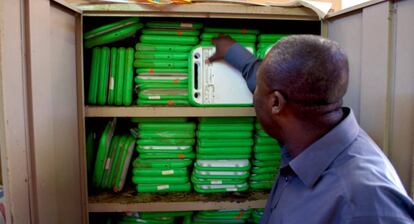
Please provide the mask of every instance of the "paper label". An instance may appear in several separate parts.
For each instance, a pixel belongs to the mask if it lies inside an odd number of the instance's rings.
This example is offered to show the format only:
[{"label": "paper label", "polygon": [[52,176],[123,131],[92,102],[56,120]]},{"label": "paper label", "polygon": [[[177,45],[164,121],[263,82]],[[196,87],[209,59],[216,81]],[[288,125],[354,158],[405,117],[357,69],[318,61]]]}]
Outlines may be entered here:
[{"label": "paper label", "polygon": [[110,77],[109,87],[111,91],[112,90],[114,89],[114,77]]},{"label": "paper label", "polygon": [[181,23],[180,26],[186,28],[192,28],[193,26],[193,24],[189,23]]},{"label": "paper label", "polygon": [[111,169],[110,168],[110,163],[111,159],[108,158],[106,161],[105,168],[107,170]]},{"label": "paper label", "polygon": [[222,181],[220,180],[213,180],[212,179],[211,184],[215,185],[216,184],[222,184]]},{"label": "paper label", "polygon": [[173,175],[174,174],[174,170],[164,170],[166,171],[162,171],[162,175]]},{"label": "paper label", "polygon": [[157,188],[157,190],[162,190],[169,189],[169,185],[158,185]]},{"label": "paper label", "polygon": [[162,98],[159,96],[149,96],[148,98],[151,100],[158,100]]}]

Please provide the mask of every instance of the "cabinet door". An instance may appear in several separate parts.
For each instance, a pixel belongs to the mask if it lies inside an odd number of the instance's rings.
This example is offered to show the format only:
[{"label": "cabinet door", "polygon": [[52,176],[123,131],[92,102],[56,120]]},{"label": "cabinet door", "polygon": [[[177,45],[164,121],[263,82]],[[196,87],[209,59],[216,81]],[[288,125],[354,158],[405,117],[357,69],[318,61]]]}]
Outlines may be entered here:
[{"label": "cabinet door", "polygon": [[28,36],[28,45],[27,54],[29,59],[28,70],[29,81],[28,85],[29,119],[31,123],[30,137],[33,156],[33,163],[32,168],[34,172],[35,216],[37,223],[80,223],[85,222],[86,212],[83,176],[83,146],[83,107],[81,59],[80,55],[82,43],[80,38],[82,17],[78,12],[55,1],[43,0],[32,0],[27,6]]},{"label": "cabinet door", "polygon": [[413,63],[414,59],[413,50],[413,24],[414,18],[412,13],[414,2],[409,0],[401,1],[387,1],[373,1],[330,15],[323,25],[325,35],[329,38],[338,42],[348,55],[350,68],[350,83],[344,102],[346,106],[350,106],[354,111],[362,128],[367,131],[374,140],[391,160],[407,190],[410,191],[412,179],[412,157],[414,129],[414,75]]}]

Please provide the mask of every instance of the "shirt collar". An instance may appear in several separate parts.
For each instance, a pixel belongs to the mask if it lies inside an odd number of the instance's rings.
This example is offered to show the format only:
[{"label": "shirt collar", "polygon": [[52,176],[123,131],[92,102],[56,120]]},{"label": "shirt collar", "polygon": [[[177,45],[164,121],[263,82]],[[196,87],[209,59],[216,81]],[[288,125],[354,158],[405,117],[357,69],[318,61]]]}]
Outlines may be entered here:
[{"label": "shirt collar", "polygon": [[323,173],[342,151],[346,149],[354,140],[357,136],[360,128],[352,111],[350,108],[343,108],[345,118],[335,127],[321,138],[312,144],[299,155],[288,162],[289,166],[307,187],[312,187]]}]

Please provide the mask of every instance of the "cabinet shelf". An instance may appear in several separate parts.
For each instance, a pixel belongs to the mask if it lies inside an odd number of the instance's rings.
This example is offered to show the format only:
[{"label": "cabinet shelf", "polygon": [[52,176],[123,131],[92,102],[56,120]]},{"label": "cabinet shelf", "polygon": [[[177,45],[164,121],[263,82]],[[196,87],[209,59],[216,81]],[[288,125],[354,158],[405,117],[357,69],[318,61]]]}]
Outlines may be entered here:
[{"label": "cabinet shelf", "polygon": [[182,17],[205,18],[221,18],[264,19],[297,20],[309,20],[318,21],[319,19],[316,13],[310,9],[305,7],[273,7],[253,5],[249,5],[230,3],[195,2],[191,4],[181,4],[164,7],[157,7],[140,4],[78,4],[72,3],[71,6],[81,11],[86,16],[125,16],[138,15],[142,17],[149,16],[154,17],[158,16],[167,17]]},{"label": "cabinet shelf", "polygon": [[255,116],[255,112],[253,107],[140,107],[136,106],[128,107],[97,106],[96,106],[85,106],[85,116],[88,117],[234,117],[251,116]]},{"label": "cabinet shelf", "polygon": [[124,212],[139,211],[143,212],[152,211],[184,211],[207,210],[230,209],[255,208],[264,208],[268,195],[268,191],[256,191],[239,192],[219,193],[201,194],[193,192],[157,193],[138,193],[131,189],[118,194],[107,192],[105,192],[89,196],[88,211],[91,212]]}]

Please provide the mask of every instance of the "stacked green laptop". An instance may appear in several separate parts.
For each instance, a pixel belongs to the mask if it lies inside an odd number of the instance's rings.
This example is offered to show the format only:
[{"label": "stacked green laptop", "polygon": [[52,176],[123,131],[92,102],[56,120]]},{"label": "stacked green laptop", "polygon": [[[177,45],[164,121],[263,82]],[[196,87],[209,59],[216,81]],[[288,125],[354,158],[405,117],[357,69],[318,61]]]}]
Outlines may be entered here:
[{"label": "stacked green laptop", "polygon": [[113,43],[114,42],[125,39],[134,35],[137,31],[143,27],[143,23],[139,23],[139,19],[135,17],[117,21],[94,29],[84,33],[85,47],[88,48],[105,44]]},{"label": "stacked green laptop", "polygon": [[258,37],[257,57],[261,59],[264,59],[266,55],[275,44],[281,39],[287,36],[289,36],[285,34],[260,34]]},{"label": "stacked green laptop", "polygon": [[259,224],[264,213],[264,209],[254,209],[251,214],[251,218],[253,222],[254,223]]},{"label": "stacked green laptop", "polygon": [[135,118],[131,121],[138,123],[136,149],[138,153],[138,157],[133,163],[133,175],[132,179],[133,183],[137,185],[137,192],[185,192],[191,190],[191,185],[189,181],[189,176],[188,167],[192,164],[195,157],[193,150],[193,146],[195,142],[195,123],[190,122],[185,118]]},{"label": "stacked green laptop", "polygon": [[157,224],[173,224],[177,223],[186,224],[191,224],[191,217],[193,212],[189,211],[178,211],[176,212],[137,212],[127,213],[123,216],[121,220],[116,223],[121,224],[132,224],[136,223]]},{"label": "stacked green laptop", "polygon": [[189,105],[188,96],[188,68],[189,64],[188,59],[188,55],[191,50],[199,41],[199,34],[203,24],[197,23],[161,22],[148,22],[143,30],[140,38],[140,42],[136,45],[136,49],[134,65],[137,75],[135,78],[136,90],[138,98],[136,104],[141,105],[185,106]]},{"label": "stacked green laptop", "polygon": [[253,149],[253,153],[254,155],[252,161],[253,166],[252,167],[250,181],[250,187],[253,189],[271,189],[275,180],[277,172],[279,168],[280,160],[281,156],[280,147],[277,141],[273,138],[268,135],[262,128],[258,122],[255,125],[256,129],[255,142]]},{"label": "stacked green laptop", "polygon": [[249,159],[251,156],[251,152],[254,141],[252,137],[253,123],[253,118],[249,117],[236,117],[232,118],[220,117],[214,118],[199,118],[199,122],[197,134],[197,158],[192,175],[192,181],[196,192],[202,193],[240,191],[244,191],[248,189],[247,177],[249,178],[251,165]]},{"label": "stacked green laptop", "polygon": [[227,35],[229,36],[240,44],[245,47],[249,47],[253,49],[253,52],[256,52],[256,43],[257,35],[259,32],[258,30],[241,28],[242,29],[228,28],[227,28],[206,27],[203,32],[201,36],[201,45],[206,46],[212,45],[212,39],[221,35]]},{"label": "stacked green laptop", "polygon": [[219,224],[230,223],[246,223],[249,218],[251,215],[251,210],[249,209],[243,209],[239,210],[224,210],[204,211],[200,211],[195,214],[193,218],[193,224],[214,224],[221,223]]},{"label": "stacked green laptop", "polygon": [[108,122],[99,140],[97,153],[95,163],[94,171],[92,179],[92,185],[96,188],[107,189],[111,189],[115,192],[119,192],[123,189],[130,162],[135,144],[135,138],[128,135],[114,135],[114,131],[116,123],[116,120]]},{"label": "stacked green laptop", "polygon": [[92,57],[89,84],[89,91],[87,100],[88,104],[109,105],[122,105],[127,106],[132,104],[133,86],[133,68],[134,48],[122,48],[96,47],[92,49]]}]

